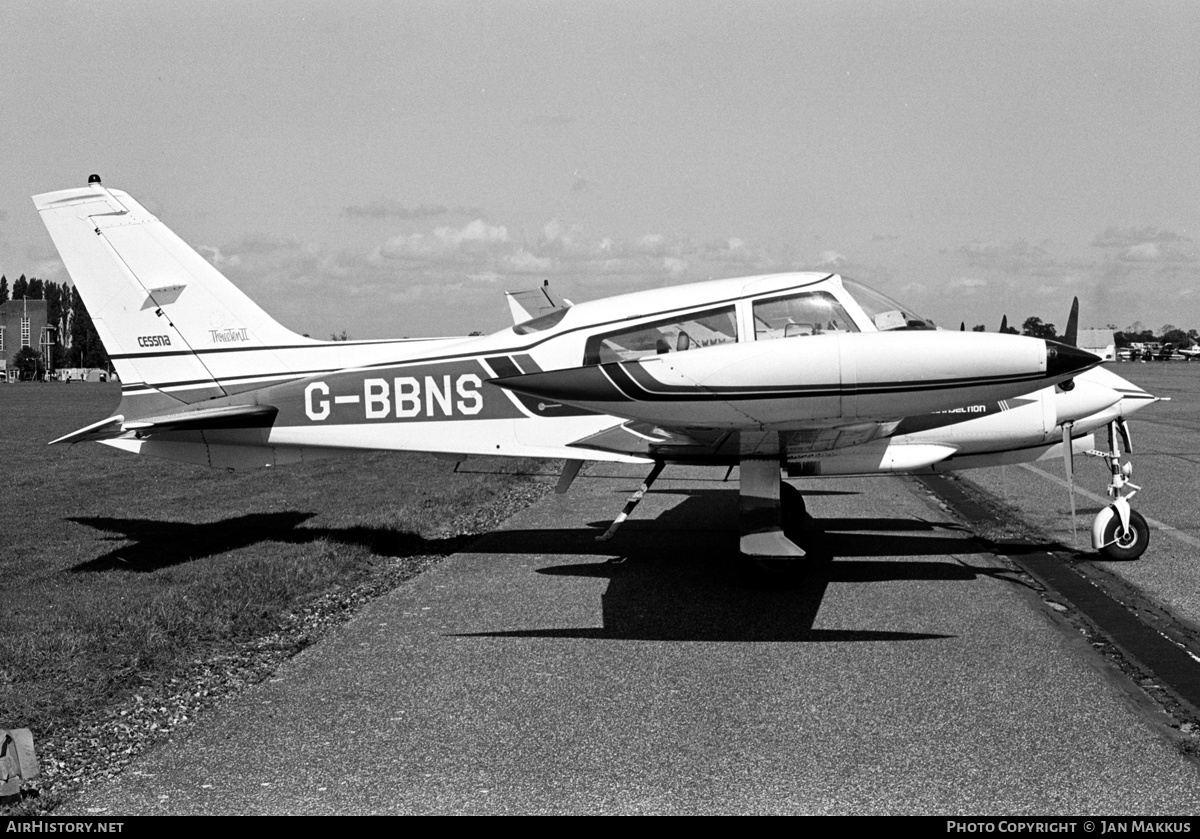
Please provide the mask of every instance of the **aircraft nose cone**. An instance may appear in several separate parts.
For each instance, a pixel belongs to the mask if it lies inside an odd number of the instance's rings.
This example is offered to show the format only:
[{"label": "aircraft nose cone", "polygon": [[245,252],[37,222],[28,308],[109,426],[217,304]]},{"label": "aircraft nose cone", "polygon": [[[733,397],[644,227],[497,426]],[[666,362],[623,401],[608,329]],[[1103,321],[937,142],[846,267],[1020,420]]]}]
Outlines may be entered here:
[{"label": "aircraft nose cone", "polygon": [[1047,340],[1045,341],[1047,358],[1047,373],[1049,377],[1069,376],[1098,364],[1103,360],[1094,354],[1069,345]]}]

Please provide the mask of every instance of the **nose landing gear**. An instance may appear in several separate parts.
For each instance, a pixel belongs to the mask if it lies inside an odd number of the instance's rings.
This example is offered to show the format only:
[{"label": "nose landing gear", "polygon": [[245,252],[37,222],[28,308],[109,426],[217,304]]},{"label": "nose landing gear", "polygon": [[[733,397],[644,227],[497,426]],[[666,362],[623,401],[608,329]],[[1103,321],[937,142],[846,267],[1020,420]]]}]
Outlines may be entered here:
[{"label": "nose landing gear", "polygon": [[1131,481],[1132,463],[1121,463],[1121,440],[1125,443],[1126,451],[1131,453],[1128,429],[1123,418],[1108,424],[1109,451],[1088,451],[1087,455],[1105,458],[1109,468],[1111,478],[1106,492],[1113,502],[1098,514],[1092,525],[1092,546],[1110,559],[1127,561],[1139,558],[1147,548],[1150,536],[1148,524],[1141,514],[1131,509],[1130,499],[1142,488]]}]

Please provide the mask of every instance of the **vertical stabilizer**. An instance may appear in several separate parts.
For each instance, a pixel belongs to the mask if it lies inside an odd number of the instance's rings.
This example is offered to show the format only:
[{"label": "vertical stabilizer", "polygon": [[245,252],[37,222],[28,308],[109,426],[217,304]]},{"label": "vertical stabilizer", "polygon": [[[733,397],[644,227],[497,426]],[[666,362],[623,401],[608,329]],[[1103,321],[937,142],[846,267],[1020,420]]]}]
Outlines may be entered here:
[{"label": "vertical stabilizer", "polygon": [[570,303],[559,298],[551,289],[549,285],[549,280],[545,280],[542,286],[537,288],[512,292],[507,290],[505,294],[515,325],[547,313],[569,306]]},{"label": "vertical stabilizer", "polygon": [[[36,195],[33,199],[124,385],[143,385],[189,404],[227,394],[208,361],[220,351],[247,350],[271,356],[278,347],[317,344],[282,327],[203,258],[125,192],[103,188],[97,176],[92,176],[87,187]],[[275,367],[282,371],[288,366],[275,357]]]}]

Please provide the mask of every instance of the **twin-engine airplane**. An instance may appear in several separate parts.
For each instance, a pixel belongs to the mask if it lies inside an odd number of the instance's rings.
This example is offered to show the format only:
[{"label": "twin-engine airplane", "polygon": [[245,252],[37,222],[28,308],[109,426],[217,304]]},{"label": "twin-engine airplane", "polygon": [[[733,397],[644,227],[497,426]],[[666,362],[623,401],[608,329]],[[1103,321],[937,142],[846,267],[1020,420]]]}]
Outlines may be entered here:
[{"label": "twin-engine airplane", "polygon": [[517,324],[492,335],[463,338],[327,342],[302,337],[281,326],[125,192],[106,188],[94,174],[86,187],[34,196],[37,207],[123,383],[118,414],[52,442],[95,440],[125,451],[226,468],[278,465],[359,450],[411,450],[452,456],[489,455],[566,459],[560,490],[565,491],[584,460],[654,464],[647,486],[667,463],[739,465],[742,553],[752,557],[803,558],[781,500],[783,477],[941,471],[1039,460],[1094,449],[1091,431],[1108,426],[1109,452],[1114,502],[1093,525],[1093,545],[1115,556],[1140,556],[1149,537],[1144,521],[1121,495],[1130,473],[1118,450],[1126,417],[1155,398],[1098,365],[1100,358],[1071,346],[1024,336],[939,330],[886,296],[835,274],[799,273],[708,281],[566,306],[543,289],[509,296]]}]

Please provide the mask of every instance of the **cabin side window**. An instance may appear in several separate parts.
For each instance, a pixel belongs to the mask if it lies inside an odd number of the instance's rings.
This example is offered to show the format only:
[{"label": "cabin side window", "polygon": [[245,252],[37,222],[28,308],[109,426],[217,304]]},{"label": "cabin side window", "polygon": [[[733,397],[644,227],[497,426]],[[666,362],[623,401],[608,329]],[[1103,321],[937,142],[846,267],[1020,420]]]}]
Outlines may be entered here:
[{"label": "cabin side window", "polygon": [[652,355],[683,351],[722,344],[737,342],[735,307],[729,306],[716,309],[682,315],[648,324],[644,324],[590,337],[586,342],[584,364],[591,365],[632,360]]},{"label": "cabin side window", "polygon": [[822,291],[816,291],[757,301],[752,305],[756,340],[761,340],[816,335],[832,332],[859,332],[858,327],[832,294]]}]

